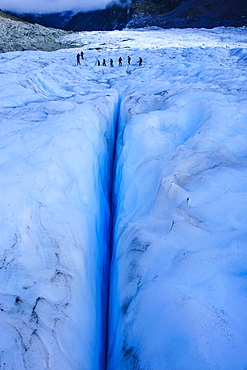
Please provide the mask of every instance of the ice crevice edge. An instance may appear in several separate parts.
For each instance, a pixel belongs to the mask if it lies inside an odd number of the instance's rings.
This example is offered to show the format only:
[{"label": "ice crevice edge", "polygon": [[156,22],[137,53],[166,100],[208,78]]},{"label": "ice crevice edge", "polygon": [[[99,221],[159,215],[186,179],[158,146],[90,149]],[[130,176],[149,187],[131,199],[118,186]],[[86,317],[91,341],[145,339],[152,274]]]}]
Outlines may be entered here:
[{"label": "ice crevice edge", "polygon": [[[1,179],[0,187],[5,190],[0,193],[2,212],[0,225],[2,238],[0,277],[2,282],[0,294],[0,332],[1,366],[22,370],[29,368],[36,369],[103,369],[106,365],[108,325],[109,280],[112,228],[112,189],[113,183],[115,142],[119,108],[119,93],[111,88],[108,92],[92,94],[89,99],[75,104],[62,100],[45,99],[37,102],[29,102],[12,109],[17,118],[11,121],[2,119],[3,144],[2,169],[4,175]],[[13,155],[17,157],[15,161],[9,158]],[[44,114],[45,120],[40,123]],[[30,136],[30,125],[33,131]]]}]

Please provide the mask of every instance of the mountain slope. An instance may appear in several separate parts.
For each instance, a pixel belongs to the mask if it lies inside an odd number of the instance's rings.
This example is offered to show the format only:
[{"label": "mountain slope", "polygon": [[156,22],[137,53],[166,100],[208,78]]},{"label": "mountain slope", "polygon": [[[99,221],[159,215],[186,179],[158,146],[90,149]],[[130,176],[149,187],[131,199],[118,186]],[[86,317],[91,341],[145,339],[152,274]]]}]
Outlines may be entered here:
[{"label": "mountain slope", "polygon": [[0,12],[0,18],[10,19],[11,20],[23,22],[23,21],[25,22],[24,20],[19,18],[14,14],[7,13],[2,11],[1,9]]},{"label": "mountain slope", "polygon": [[160,0],[145,0],[134,3],[130,6],[124,8],[114,5],[106,9],[82,13],[77,13],[67,24],[64,28],[66,30],[80,31],[81,30],[110,30],[128,28],[140,28],[148,26],[158,26],[164,28],[177,28],[197,27],[212,28],[218,26],[247,26],[247,5],[241,0],[202,0],[199,2],[196,0],[172,0],[168,1]]},{"label": "mountain slope", "polygon": [[71,18],[74,14],[75,13],[69,12],[56,13],[46,14],[32,14],[26,13],[22,14],[10,12],[8,12],[12,15],[30,23],[36,23],[46,27],[59,28],[61,28],[66,25]]},{"label": "mountain slope", "polygon": [[167,13],[165,9],[162,13],[162,6],[164,5],[164,1],[156,0],[151,2],[155,3],[156,12],[150,12],[148,6],[144,5],[149,3],[145,0],[144,1],[134,5],[135,13],[131,20],[126,27],[132,28],[136,28],[148,26],[157,26],[165,28],[176,28],[199,27],[210,28],[218,26],[247,26],[247,4],[241,0],[202,0],[199,2],[196,0],[189,0],[181,1],[179,5]]},{"label": "mountain slope", "polygon": [[0,39],[0,52],[7,52],[11,51],[24,50],[36,50],[51,51],[66,48],[75,47],[67,43],[60,42],[59,39],[60,38],[68,33],[62,30],[47,28],[37,24],[32,24],[16,19],[1,11],[0,16],[0,33],[5,36]]},{"label": "mountain slope", "polygon": [[86,31],[99,30],[115,30],[115,29],[119,30],[123,29],[126,25],[132,18],[132,9],[128,7],[123,7],[116,5],[114,5],[105,9],[87,12],[81,12],[76,14],[66,25],[63,29],[66,30],[80,31],[82,30]]},{"label": "mountain slope", "polygon": [[73,16],[72,12],[67,12],[51,14],[12,14],[30,22],[40,24],[49,27],[61,28],[65,30],[80,31],[105,30],[120,30],[124,28],[140,28],[148,26],[156,26],[164,28],[182,28],[195,27],[212,28],[218,26],[247,26],[247,8],[246,1],[238,0],[172,0],[152,0],[134,1],[130,5],[128,1],[120,1],[120,5],[113,3],[105,9],[77,13]]}]

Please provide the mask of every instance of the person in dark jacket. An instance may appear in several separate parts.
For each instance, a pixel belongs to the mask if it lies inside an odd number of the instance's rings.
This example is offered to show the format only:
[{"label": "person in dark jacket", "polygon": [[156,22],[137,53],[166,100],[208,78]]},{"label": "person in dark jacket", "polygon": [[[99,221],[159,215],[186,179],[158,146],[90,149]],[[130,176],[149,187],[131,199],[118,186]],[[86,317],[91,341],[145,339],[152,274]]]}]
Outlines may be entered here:
[{"label": "person in dark jacket", "polygon": [[81,50],[81,58],[83,61],[84,57],[84,54]]},{"label": "person in dark jacket", "polygon": [[107,60],[103,59],[103,64],[101,65],[106,66],[106,61]]},{"label": "person in dark jacket", "polygon": [[110,59],[110,66],[113,67],[113,59]]},{"label": "person in dark jacket", "polygon": [[119,57],[118,62],[119,62],[119,66],[122,66],[122,59],[123,58]]},{"label": "person in dark jacket", "polygon": [[77,65],[78,65],[82,64],[80,62],[80,54],[78,52],[77,57]]},{"label": "person in dark jacket", "polygon": [[143,61],[141,57],[139,57],[139,66],[142,66],[142,63]]},{"label": "person in dark jacket", "polygon": [[130,65],[131,59],[131,57],[129,55],[127,61],[128,65]]}]

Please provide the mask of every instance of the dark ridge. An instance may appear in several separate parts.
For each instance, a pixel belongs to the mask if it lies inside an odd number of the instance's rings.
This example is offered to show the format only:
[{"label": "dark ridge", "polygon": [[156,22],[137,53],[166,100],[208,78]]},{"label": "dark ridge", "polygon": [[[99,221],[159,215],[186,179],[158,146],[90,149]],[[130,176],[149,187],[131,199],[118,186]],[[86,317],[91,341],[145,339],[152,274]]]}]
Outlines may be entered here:
[{"label": "dark ridge", "polygon": [[141,1],[133,2],[131,6],[135,13],[148,15],[159,16],[163,15],[173,10],[184,2],[186,0],[165,0],[167,1],[161,0],[145,0]]},{"label": "dark ridge", "polygon": [[36,23],[46,27],[62,29],[73,16],[75,14],[69,11],[67,12],[60,13],[44,14],[31,14],[25,13],[21,14],[12,12],[7,12],[11,15],[27,22],[34,24]]},{"label": "dark ridge", "polygon": [[247,26],[247,2],[242,0],[148,0],[143,0],[141,1],[133,1],[131,6],[127,7],[122,7],[115,4],[106,9],[81,13],[77,13],[67,24],[63,29],[67,30],[78,31],[109,30],[120,30],[124,28],[139,28],[151,26],[156,26],[164,28],[186,28],[190,27],[197,28],[211,28],[219,26],[231,26],[236,27]]},{"label": "dark ridge", "polygon": [[[242,0],[182,0],[176,7],[176,0],[169,0],[169,2],[162,0],[145,0],[131,6],[135,9],[135,13],[128,25],[129,28],[135,28],[151,26],[156,26],[164,28],[211,28],[219,26],[229,26],[238,27],[247,26],[247,2]],[[174,9],[167,12],[167,6]],[[152,6],[147,5],[152,2]]]},{"label": "dark ridge", "polygon": [[132,16],[132,9],[128,7],[123,7],[116,5],[111,6],[105,9],[87,12],[81,12],[76,14],[67,24],[63,29],[65,30],[80,31],[108,30],[120,30],[126,27],[126,24],[131,20]]},{"label": "dark ridge", "polygon": [[0,8],[0,17],[10,19],[16,21],[20,21],[24,22],[24,21],[16,16],[13,15],[9,13],[3,12]]},{"label": "dark ridge", "polygon": [[118,30],[125,28],[140,28],[154,26],[164,28],[211,28],[219,26],[227,26],[238,27],[247,26],[247,0],[150,0],[132,1],[132,5],[128,5],[130,1],[124,0],[119,0],[119,6],[114,1],[105,9],[86,12],[80,12],[74,15],[72,12],[68,12],[49,14],[21,14],[9,13],[31,23],[37,23],[47,27],[60,28],[69,31],[77,31]]}]

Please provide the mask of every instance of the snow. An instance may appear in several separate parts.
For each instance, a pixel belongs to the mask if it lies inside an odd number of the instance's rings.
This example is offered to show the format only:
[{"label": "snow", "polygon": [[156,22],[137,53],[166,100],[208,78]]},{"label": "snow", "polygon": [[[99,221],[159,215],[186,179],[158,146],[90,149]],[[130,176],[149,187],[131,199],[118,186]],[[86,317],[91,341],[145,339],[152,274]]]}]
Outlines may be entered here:
[{"label": "snow", "polygon": [[[246,220],[247,151],[246,28],[218,28],[211,30],[146,30],[80,33],[65,36],[62,42],[78,43],[78,49],[51,52],[29,51],[0,54],[1,75],[0,104],[1,129],[0,166],[1,241],[0,342],[2,367],[8,369],[103,369],[108,342],[108,369],[202,369],[233,370],[247,368],[246,275]],[[76,66],[76,54],[83,49],[85,57],[80,66]],[[107,67],[96,66],[96,59],[107,60]],[[109,279],[110,283],[109,315],[107,319]],[[123,67],[118,67],[119,55],[123,58]],[[114,68],[109,67],[109,58],[114,59]],[[138,66],[138,58],[143,57],[143,66]],[[128,54],[131,58],[131,66],[126,65]]]}]

